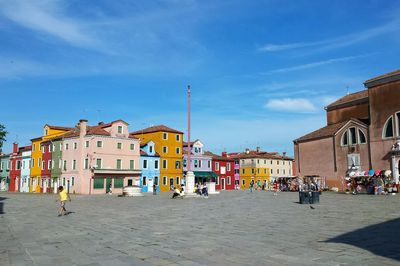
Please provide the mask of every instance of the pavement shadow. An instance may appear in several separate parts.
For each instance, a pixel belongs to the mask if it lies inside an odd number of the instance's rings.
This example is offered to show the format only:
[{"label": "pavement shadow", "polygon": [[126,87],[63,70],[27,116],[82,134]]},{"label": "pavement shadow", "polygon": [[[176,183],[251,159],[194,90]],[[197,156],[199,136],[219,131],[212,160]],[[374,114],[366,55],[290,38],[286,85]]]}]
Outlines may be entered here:
[{"label": "pavement shadow", "polygon": [[4,207],[3,209],[4,203],[3,201],[7,199],[8,198],[2,197],[0,197],[0,214],[3,214],[4,212]]},{"label": "pavement shadow", "polygon": [[342,243],[352,245],[369,251],[377,255],[400,261],[400,252],[399,254],[400,240],[399,236],[400,234],[400,218],[396,218],[382,223],[373,225],[350,232],[330,239],[324,242],[338,243]]}]

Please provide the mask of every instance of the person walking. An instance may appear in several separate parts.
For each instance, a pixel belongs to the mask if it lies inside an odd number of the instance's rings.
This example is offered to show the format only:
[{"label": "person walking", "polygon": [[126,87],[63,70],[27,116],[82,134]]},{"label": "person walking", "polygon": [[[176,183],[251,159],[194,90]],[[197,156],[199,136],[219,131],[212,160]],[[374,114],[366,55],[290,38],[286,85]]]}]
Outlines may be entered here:
[{"label": "person walking", "polygon": [[207,197],[208,199],[208,190],[207,185],[205,182],[202,189],[202,193],[206,199]]},{"label": "person walking", "polygon": [[157,188],[156,184],[153,184],[153,195],[156,195],[157,193]]},{"label": "person walking", "polygon": [[277,194],[278,196],[279,184],[276,180],[275,180],[273,184],[274,192],[275,197]]},{"label": "person walking", "polygon": [[66,202],[68,199],[71,203],[71,199],[68,193],[63,187],[64,186],[60,186],[58,187],[59,193],[59,199],[55,202],[60,201],[60,206],[58,214],[58,216],[67,215],[68,213],[65,207]]},{"label": "person walking", "polygon": [[254,187],[254,180],[251,180],[249,187],[251,193],[253,193]]}]

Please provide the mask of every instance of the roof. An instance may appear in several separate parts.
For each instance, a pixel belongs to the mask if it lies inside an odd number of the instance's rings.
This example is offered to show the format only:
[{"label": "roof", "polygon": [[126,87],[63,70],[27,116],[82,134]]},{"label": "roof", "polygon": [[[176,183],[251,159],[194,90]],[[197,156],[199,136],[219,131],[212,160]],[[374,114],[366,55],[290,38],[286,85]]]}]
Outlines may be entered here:
[{"label": "roof", "polygon": [[209,151],[205,151],[204,154],[204,155],[211,156],[213,160],[226,161],[234,161],[234,158],[230,157],[221,156],[213,153]]},{"label": "roof", "polygon": [[174,133],[183,134],[183,132],[173,129],[164,125],[158,125],[150,127],[144,129],[138,130],[134,132],[131,132],[130,135],[136,135],[149,133],[160,132],[167,132]]},{"label": "roof", "polygon": [[[195,142],[199,141],[199,139],[197,139],[195,140],[190,142],[190,146],[192,147]],[[183,147],[188,147],[188,142],[184,141],[183,143]]]},{"label": "roof", "polygon": [[30,151],[32,150],[32,146],[24,146],[19,148],[19,152]]},{"label": "roof", "polygon": [[52,129],[61,130],[69,131],[69,130],[73,129],[72,127],[56,126],[51,125],[47,124],[43,127],[47,127],[46,126]]},{"label": "roof", "polygon": [[400,80],[400,69],[381,75],[377,76],[373,78],[369,79],[364,82],[364,85],[369,88],[370,87],[372,87],[385,84],[386,83],[392,82]]},{"label": "roof", "polygon": [[279,153],[275,152],[252,151],[247,151],[249,152],[233,153],[229,154],[229,158],[236,159],[249,159],[253,158],[264,159],[286,160],[292,160],[294,159],[285,155],[280,155]]},{"label": "roof", "polygon": [[42,137],[38,137],[31,139],[32,143],[33,141],[42,140]]},{"label": "roof", "polygon": [[367,126],[366,124],[357,119],[353,118],[350,118],[352,119],[334,124],[328,125],[312,132],[305,135],[293,141],[296,142],[301,142],[318,139],[325,138],[333,136],[343,127],[348,123],[351,121],[362,124],[362,125]]},{"label": "roof", "polygon": [[344,96],[340,98],[334,102],[330,104],[325,108],[329,109],[333,109],[335,107],[340,107],[345,106],[352,103],[352,104],[368,102],[368,90],[364,90],[362,91],[361,91],[349,94]]}]

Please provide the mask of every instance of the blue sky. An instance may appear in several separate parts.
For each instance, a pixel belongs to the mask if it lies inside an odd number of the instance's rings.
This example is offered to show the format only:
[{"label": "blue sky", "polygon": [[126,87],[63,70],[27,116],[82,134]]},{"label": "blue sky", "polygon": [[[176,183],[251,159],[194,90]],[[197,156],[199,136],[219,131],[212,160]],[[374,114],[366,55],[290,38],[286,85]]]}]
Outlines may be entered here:
[{"label": "blue sky", "polygon": [[21,145],[29,144],[31,138],[41,136],[44,123],[71,126],[84,117],[91,123],[123,119],[129,123],[132,131],[152,125],[163,124],[186,132],[186,88],[189,83],[192,88],[192,137],[201,139],[208,149],[215,152],[236,151],[259,146],[264,150],[293,153],[293,139],[326,124],[324,106],[347,93],[363,90],[363,82],[367,79],[399,68],[400,36],[400,1],[381,1],[300,1],[227,1],[189,0],[151,1],[11,0],[0,0],[0,99],[1,109],[0,122],[6,126],[9,133],[4,151],[10,151],[12,141],[18,141]]}]

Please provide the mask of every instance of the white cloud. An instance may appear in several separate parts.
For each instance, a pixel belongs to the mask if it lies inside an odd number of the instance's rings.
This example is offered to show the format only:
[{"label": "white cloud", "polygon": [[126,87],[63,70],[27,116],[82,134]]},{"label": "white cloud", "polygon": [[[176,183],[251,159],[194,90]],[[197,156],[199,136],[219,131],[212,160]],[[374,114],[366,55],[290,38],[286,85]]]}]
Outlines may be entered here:
[{"label": "white cloud", "polygon": [[317,109],[313,103],[307,99],[301,98],[286,98],[282,99],[273,99],[268,101],[265,106],[268,109],[273,110],[278,112],[282,111],[286,112],[290,112],[305,113],[315,112]]},{"label": "white cloud", "polygon": [[16,0],[2,2],[0,6],[0,12],[4,14],[10,20],[24,27],[39,31],[63,40],[74,46],[83,47],[94,47],[99,45],[95,39],[90,36],[89,32],[84,30],[83,25],[77,21],[67,17],[63,13],[63,9],[60,5],[61,1],[49,1],[45,0],[39,1],[27,1]]},{"label": "white cloud", "polygon": [[276,52],[295,49],[301,48],[314,47],[319,47],[319,49],[332,49],[349,46],[358,43],[365,41],[369,39],[374,38],[387,33],[395,32],[400,30],[400,20],[396,18],[388,23],[381,26],[350,34],[342,36],[335,38],[312,42],[302,42],[282,44],[267,44],[257,49],[262,52]]}]

